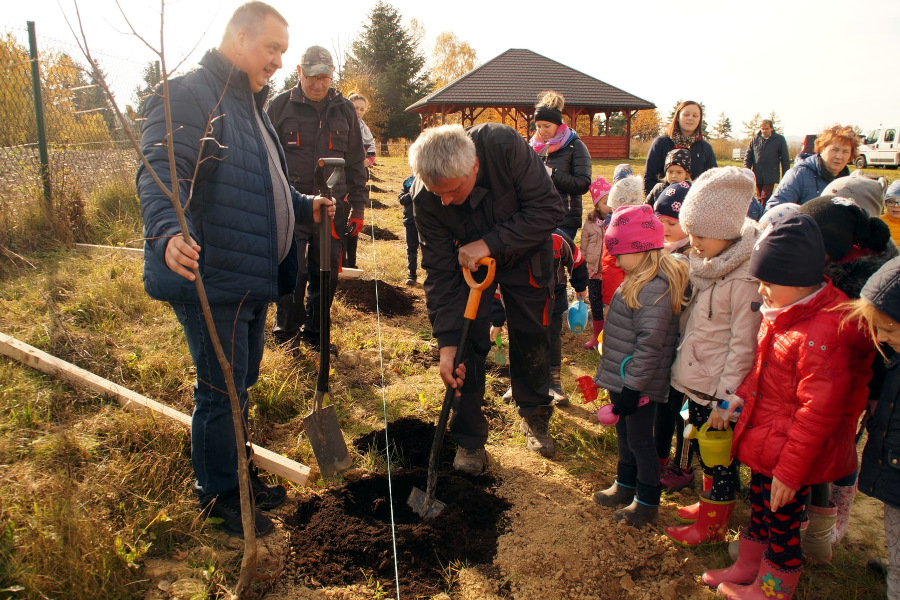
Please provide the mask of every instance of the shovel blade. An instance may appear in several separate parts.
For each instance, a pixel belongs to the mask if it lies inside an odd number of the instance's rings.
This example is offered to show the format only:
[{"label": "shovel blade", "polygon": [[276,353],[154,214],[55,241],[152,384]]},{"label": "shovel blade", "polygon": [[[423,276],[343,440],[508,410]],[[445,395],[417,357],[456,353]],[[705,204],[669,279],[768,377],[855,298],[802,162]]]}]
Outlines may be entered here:
[{"label": "shovel blade", "polygon": [[320,472],[325,479],[346,469],[353,463],[342,434],[335,410],[334,404],[312,412],[303,419],[304,427],[314,453]]},{"label": "shovel blade", "polygon": [[418,488],[413,487],[407,503],[421,518],[426,519],[432,518],[440,514],[447,505],[433,497],[429,498],[427,494]]}]

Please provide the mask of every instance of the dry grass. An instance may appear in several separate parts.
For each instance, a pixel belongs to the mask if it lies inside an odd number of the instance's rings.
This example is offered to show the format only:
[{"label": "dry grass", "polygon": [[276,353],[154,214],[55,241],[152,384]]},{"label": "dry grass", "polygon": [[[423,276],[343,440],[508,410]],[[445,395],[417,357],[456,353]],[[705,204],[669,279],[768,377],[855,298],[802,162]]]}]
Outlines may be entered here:
[{"label": "dry grass", "polygon": [[[205,574],[203,594],[216,595],[217,585],[232,582],[238,567],[228,553],[228,542],[196,519],[187,433],[173,425],[122,413],[113,403],[71,388],[5,358],[0,358],[0,591],[0,598],[128,598],[140,596],[149,584],[141,567],[145,558],[183,556],[204,548],[196,567]],[[193,371],[184,340],[170,309],[143,293],[140,259],[116,252],[41,251],[27,244],[15,247],[35,268],[5,259],[0,287],[0,330],[185,412],[190,412]],[[444,392],[434,366],[426,368],[412,358],[414,352],[431,352],[430,329],[423,309],[411,317],[380,319],[337,301],[333,310],[333,341],[342,349],[330,385],[347,439],[383,426],[383,420],[408,415],[435,416]],[[259,384],[251,391],[253,440],[308,465],[314,460],[307,442],[297,433],[299,417],[310,410],[316,358],[309,353],[297,359],[270,344],[265,355]],[[608,478],[615,465],[615,435],[609,430],[600,432],[579,427],[560,410],[551,427],[559,443],[558,461],[590,486]],[[865,575],[864,564],[870,553],[884,553],[875,541],[852,552],[840,552],[834,567],[815,567],[804,578],[798,598],[864,598],[863,589],[884,589]],[[93,196],[86,207],[91,241],[110,244],[123,243],[138,236],[132,188],[113,189]],[[401,209],[395,197],[409,170],[402,158],[381,158],[374,172],[383,191],[372,195],[387,207],[367,212],[367,223],[402,234]],[[358,265],[370,277],[400,287],[406,275],[403,241],[360,241]],[[489,374],[486,387],[492,444],[522,444],[513,410],[499,399],[509,382]],[[563,387],[575,397],[575,378],[595,371],[599,356],[579,349],[582,340],[566,334]],[[727,558],[722,547],[697,551],[712,567],[724,564]],[[617,161],[594,161],[594,173],[610,178]],[[378,457],[358,456],[359,463],[374,465]],[[639,174],[644,160],[631,160]],[[421,290],[416,290],[418,302],[425,304]]]}]

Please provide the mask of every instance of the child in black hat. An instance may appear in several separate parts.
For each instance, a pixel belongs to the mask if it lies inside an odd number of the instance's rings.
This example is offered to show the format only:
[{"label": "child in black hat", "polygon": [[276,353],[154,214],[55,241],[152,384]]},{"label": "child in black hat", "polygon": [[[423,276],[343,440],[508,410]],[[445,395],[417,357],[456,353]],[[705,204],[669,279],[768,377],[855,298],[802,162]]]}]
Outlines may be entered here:
[{"label": "child in black hat", "polygon": [[672,184],[686,181],[691,182],[691,159],[689,151],[684,148],[677,148],[670,151],[666,156],[664,167],[664,176],[651,190],[646,197],[646,203],[652,206],[666,187]]},{"label": "child in black hat", "polygon": [[[822,233],[827,258],[825,273],[832,283],[852,300],[859,298],[861,290],[869,278],[883,265],[898,254],[898,249],[890,237],[889,226],[879,218],[871,216],[852,199],[827,195],[809,201],[797,210],[814,218]],[[821,562],[830,562],[833,544],[840,542],[848,527],[851,508],[856,494],[856,469],[831,483],[812,486],[811,503],[818,510],[812,514],[810,526],[803,538],[804,554]],[[869,398],[873,400],[878,396],[884,381],[884,360],[877,353],[874,357],[873,377],[869,384]],[[830,520],[833,512],[834,526],[828,529],[825,521],[818,527],[823,514]]]},{"label": "child in black hat", "polygon": [[[873,350],[867,334],[855,322],[842,324],[847,316],[846,296],[824,277],[825,249],[819,229],[812,217],[797,213],[767,229],[754,246],[750,261],[750,273],[759,280],[763,318],[753,367],[735,393],[726,398],[730,403],[723,416],[730,417],[739,406],[743,408],[734,430],[733,447],[740,461],[751,468],[750,495],[751,516],[748,525],[742,530],[738,558],[731,567],[704,572],[702,580],[730,599],[776,597],[786,600],[792,599],[804,562],[800,541],[800,526],[811,484],[828,482],[856,468],[855,428],[866,402]],[[812,519],[816,507],[810,507],[810,530],[813,526]]]}]

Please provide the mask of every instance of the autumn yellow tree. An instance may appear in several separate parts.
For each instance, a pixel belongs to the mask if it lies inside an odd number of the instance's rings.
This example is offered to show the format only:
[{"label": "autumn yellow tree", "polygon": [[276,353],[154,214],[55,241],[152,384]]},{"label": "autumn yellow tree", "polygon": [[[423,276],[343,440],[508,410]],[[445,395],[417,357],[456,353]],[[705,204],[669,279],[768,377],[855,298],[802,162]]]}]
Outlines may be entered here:
[{"label": "autumn yellow tree", "polygon": [[478,66],[477,54],[474,48],[467,42],[460,40],[453,32],[443,32],[437,36],[432,54],[432,62],[431,77],[437,89],[444,86],[472,70]]},{"label": "autumn yellow tree", "polygon": [[337,84],[337,87],[346,98],[355,93],[364,96],[367,101],[367,111],[363,119],[370,128],[377,141],[383,137],[383,128],[379,125],[386,121],[386,112],[383,101],[376,88],[376,79],[370,74],[364,70],[355,70],[351,73],[345,74]]},{"label": "autumn yellow tree", "polygon": [[21,145],[36,140],[36,128],[34,124],[34,112],[32,96],[28,49],[18,44],[9,33],[4,39],[0,39],[0,68],[4,74],[0,79],[0,146],[4,147]]},{"label": "autumn yellow tree", "polygon": [[650,110],[640,110],[634,118],[631,129],[633,138],[642,141],[649,141],[655,139],[659,134],[661,126],[661,121],[659,113],[656,109]]}]

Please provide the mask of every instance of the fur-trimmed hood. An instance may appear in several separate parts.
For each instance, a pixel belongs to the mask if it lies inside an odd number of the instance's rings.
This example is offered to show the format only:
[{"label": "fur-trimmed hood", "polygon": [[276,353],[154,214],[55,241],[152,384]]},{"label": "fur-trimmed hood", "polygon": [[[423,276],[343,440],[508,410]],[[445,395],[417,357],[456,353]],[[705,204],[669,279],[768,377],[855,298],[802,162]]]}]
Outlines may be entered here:
[{"label": "fur-trimmed hood", "polygon": [[827,263],[825,270],[825,275],[832,279],[834,285],[852,299],[860,298],[860,293],[867,280],[884,264],[891,259],[900,255],[900,248],[891,240],[887,244],[884,250],[880,252],[862,249],[855,247],[848,257],[839,262]]}]

